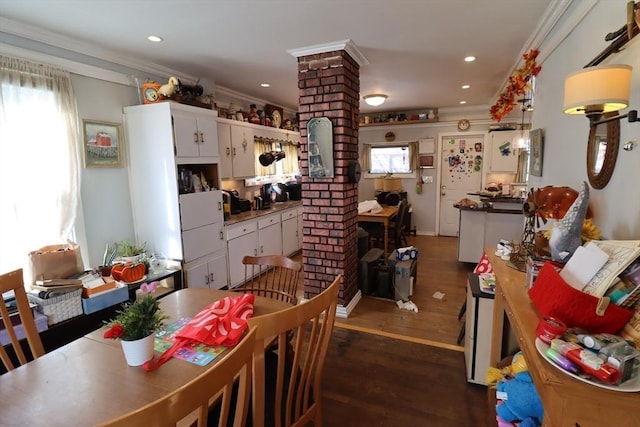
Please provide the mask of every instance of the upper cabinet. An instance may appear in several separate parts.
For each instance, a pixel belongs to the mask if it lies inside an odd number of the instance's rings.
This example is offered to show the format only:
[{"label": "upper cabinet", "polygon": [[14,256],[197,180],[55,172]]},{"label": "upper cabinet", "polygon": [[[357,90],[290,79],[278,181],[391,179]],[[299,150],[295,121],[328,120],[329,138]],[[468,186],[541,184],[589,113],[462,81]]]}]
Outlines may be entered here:
[{"label": "upper cabinet", "polygon": [[512,144],[512,140],[516,134],[516,131],[495,131],[490,133],[491,146],[490,149],[490,172],[517,173],[519,153],[517,149],[513,148]]},{"label": "upper cabinet", "polygon": [[217,128],[215,119],[208,114],[195,114],[177,110],[172,112],[176,146],[176,157],[218,157],[219,153]]}]

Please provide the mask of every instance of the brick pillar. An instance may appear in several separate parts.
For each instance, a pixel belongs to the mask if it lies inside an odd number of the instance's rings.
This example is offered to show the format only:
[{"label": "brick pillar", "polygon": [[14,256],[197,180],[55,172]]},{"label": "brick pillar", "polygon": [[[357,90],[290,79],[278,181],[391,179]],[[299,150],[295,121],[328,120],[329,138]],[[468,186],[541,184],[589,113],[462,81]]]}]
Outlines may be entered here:
[{"label": "brick pillar", "polygon": [[[335,50],[327,52],[298,56],[299,114],[301,137],[301,157],[303,220],[303,238],[304,288],[305,298],[310,298],[319,293],[333,281],[338,273],[344,277],[338,303],[345,307],[358,291],[357,276],[357,222],[358,184],[348,181],[348,163],[358,160],[359,73],[359,65],[346,50]],[[309,178],[307,126],[309,120],[317,117],[325,117],[331,120],[333,126],[334,178]]]}]

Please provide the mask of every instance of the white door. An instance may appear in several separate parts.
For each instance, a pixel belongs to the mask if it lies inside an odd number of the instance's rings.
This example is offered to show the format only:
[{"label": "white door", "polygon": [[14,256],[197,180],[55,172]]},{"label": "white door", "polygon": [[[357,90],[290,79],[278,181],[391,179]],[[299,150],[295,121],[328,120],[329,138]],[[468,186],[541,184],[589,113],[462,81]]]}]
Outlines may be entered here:
[{"label": "white door", "polygon": [[468,193],[481,191],[485,143],[487,139],[486,133],[480,134],[441,134],[439,144],[441,154],[440,161],[440,182],[439,235],[446,236],[457,236],[459,231],[459,210],[453,206],[463,198],[477,199],[477,197],[469,196]]}]

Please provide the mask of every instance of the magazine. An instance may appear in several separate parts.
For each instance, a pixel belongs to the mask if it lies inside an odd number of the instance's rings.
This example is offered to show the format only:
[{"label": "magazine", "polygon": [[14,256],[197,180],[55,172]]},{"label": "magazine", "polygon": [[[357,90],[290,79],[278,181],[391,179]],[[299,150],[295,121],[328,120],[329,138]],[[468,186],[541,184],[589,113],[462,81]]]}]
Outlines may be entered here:
[{"label": "magazine", "polygon": [[[223,346],[212,347],[201,344],[195,344],[190,346],[181,348],[173,354],[173,357],[193,363],[200,366],[204,366],[228,349]],[[186,317],[179,319],[156,332],[154,344],[154,351],[162,353],[173,345],[176,335],[191,319]]]},{"label": "magazine", "polygon": [[640,241],[636,240],[629,241],[613,240],[593,240],[588,243],[593,244],[597,246],[609,256],[608,260],[604,265],[587,284],[582,290],[584,292],[599,298],[605,295],[608,289],[617,282],[619,275],[632,263],[640,257]]}]

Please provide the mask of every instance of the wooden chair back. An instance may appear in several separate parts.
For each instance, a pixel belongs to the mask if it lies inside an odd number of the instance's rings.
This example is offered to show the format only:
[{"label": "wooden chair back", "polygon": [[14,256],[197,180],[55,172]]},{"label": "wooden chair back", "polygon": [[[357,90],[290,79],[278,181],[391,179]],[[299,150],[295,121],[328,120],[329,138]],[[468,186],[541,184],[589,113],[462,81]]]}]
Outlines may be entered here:
[{"label": "wooden chair back", "polygon": [[264,256],[245,256],[242,261],[245,266],[245,283],[242,285],[233,289],[235,291],[249,292],[259,296],[267,297],[287,302],[293,305],[297,305],[297,293],[300,276],[302,269],[302,264],[282,255],[266,255]]},{"label": "wooden chair back", "polygon": [[397,249],[403,246],[401,245],[407,243],[405,231],[405,219],[408,212],[408,203],[406,199],[402,199],[398,207],[398,212],[394,221],[393,233],[394,244]]},{"label": "wooden chair back", "polygon": [[[267,315],[248,319],[249,325],[257,327],[257,331],[253,362],[253,426],[273,425],[279,427],[304,426],[313,420],[316,426],[322,426],[321,401],[321,379],[328,347],[334,325],[339,291],[343,276],[338,275],[330,286],[318,295],[303,303],[287,309]],[[277,357],[276,367],[270,367],[270,372],[265,372],[265,357]],[[278,342],[276,352],[264,351],[274,339]],[[267,384],[265,373],[275,377],[275,384]],[[267,406],[264,402],[273,400]]]},{"label": "wooden chair back", "polygon": [[[208,419],[211,402],[220,403],[220,415],[217,426],[221,427],[230,425],[230,408],[235,407],[233,422],[234,427],[246,426],[251,388],[251,366],[256,330],[254,326],[245,336],[228,354],[203,373],[180,388],[153,402],[135,411],[100,425],[105,427],[174,426],[178,423],[193,426],[203,427],[208,425]],[[197,424],[190,420],[194,413],[197,413]],[[236,377],[238,384],[237,395],[233,390]]]},{"label": "wooden chair back", "polygon": [[[23,270],[19,269],[8,273],[0,275],[0,292],[4,297],[5,293],[13,291],[17,308],[17,313],[30,349],[31,355],[34,359],[40,357],[45,353],[41,339],[37,330],[32,310],[29,305],[24,286],[23,275]],[[20,366],[28,362],[17,336],[15,328],[4,300],[0,306],[0,319],[3,327],[7,333],[9,340],[8,346],[11,347]],[[4,347],[0,344],[0,358],[8,371],[15,369],[14,363]]]}]

